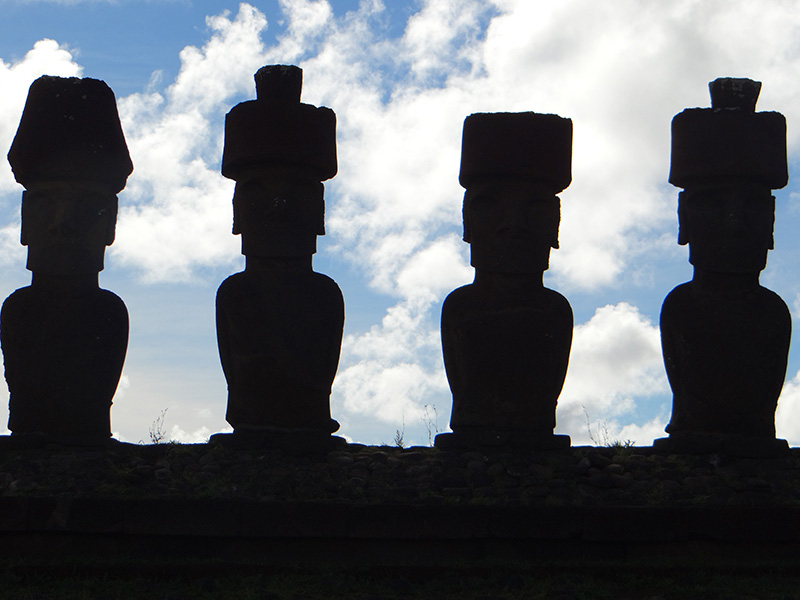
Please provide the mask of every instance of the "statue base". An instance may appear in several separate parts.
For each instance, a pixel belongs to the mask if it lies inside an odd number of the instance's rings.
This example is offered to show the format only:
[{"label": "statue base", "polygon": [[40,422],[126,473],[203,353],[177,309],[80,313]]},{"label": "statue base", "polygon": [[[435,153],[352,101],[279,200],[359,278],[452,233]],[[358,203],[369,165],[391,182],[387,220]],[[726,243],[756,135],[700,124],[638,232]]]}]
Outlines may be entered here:
[{"label": "statue base", "polygon": [[0,450],[12,450],[38,448],[55,445],[74,447],[99,448],[108,447],[121,442],[108,436],[76,435],[56,435],[37,432],[15,433],[13,432],[9,435],[0,436]]},{"label": "statue base", "polygon": [[772,438],[737,435],[682,433],[676,433],[667,438],[654,439],[653,445],[654,451],[677,454],[723,454],[731,456],[746,458],[771,458],[784,456],[789,453],[789,446],[787,440]]},{"label": "statue base", "polygon": [[209,445],[220,445],[226,448],[235,449],[278,449],[294,453],[318,453],[327,452],[347,446],[347,442],[344,438],[320,431],[308,430],[281,430],[277,429],[263,430],[236,430],[231,433],[220,433],[210,436]]},{"label": "statue base", "polygon": [[570,448],[571,442],[570,437],[566,435],[557,435],[550,433],[534,432],[515,430],[473,430],[439,434],[435,437],[434,446],[441,450],[457,450],[507,448],[537,450],[561,450]]}]

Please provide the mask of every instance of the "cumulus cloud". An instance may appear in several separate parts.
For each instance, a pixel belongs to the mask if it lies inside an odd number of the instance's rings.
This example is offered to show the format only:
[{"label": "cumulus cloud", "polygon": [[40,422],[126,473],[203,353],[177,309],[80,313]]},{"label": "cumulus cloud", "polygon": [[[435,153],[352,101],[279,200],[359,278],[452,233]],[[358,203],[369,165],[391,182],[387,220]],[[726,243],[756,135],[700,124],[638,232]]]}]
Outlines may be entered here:
[{"label": "cumulus cloud", "polygon": [[621,431],[623,419],[632,420],[638,400],[665,393],[669,390],[663,366],[658,325],[653,324],[634,307],[624,302],[598,308],[591,320],[575,327],[569,368],[557,411],[558,431],[570,434],[576,443],[589,443],[592,437],[619,439],[623,434],[641,444],[648,444],[651,440],[642,438],[651,434],[654,427],[660,426],[661,435],[666,424],[665,415],[659,415],[658,423],[634,430]]},{"label": "cumulus cloud", "polygon": [[[44,39],[35,43],[33,47],[20,61],[7,63],[0,59],[0,122],[0,148],[7,149],[11,146],[22,112],[30,84],[38,77],[45,74],[65,77],[82,76],[82,67],[75,62],[71,52],[54,40]],[[15,181],[10,167],[5,158],[5,149],[0,164],[0,194],[15,192],[20,193],[22,189]]]},{"label": "cumulus cloud", "polygon": [[[181,53],[179,76],[163,90],[156,78],[146,90],[118,100],[135,170],[122,197],[117,239],[109,254],[150,281],[189,280],[208,267],[232,268],[239,259],[239,240],[230,234],[232,183],[219,175],[224,115],[236,102],[254,97],[253,73],[265,63],[294,63],[304,67],[304,102],[333,107],[338,117],[339,176],[326,184],[328,253],[389,299],[382,321],[346,337],[332,403],[344,425],[369,415],[388,423],[419,418],[428,402],[449,403],[438,334],[438,310],[447,291],[471,280],[467,246],[460,240],[462,190],[457,183],[462,120],[473,111],[530,111],[558,113],[574,120],[573,184],[562,194],[561,250],[553,254],[549,279],[569,297],[636,286],[653,286],[654,273],[646,265],[674,249],[675,190],[665,183],[669,162],[669,122],[686,106],[708,106],[707,82],[721,75],[748,76],[765,81],[759,109],[784,111],[790,121],[800,121],[800,81],[795,76],[800,58],[794,46],[800,27],[799,2],[778,3],[766,9],[744,0],[685,0],[667,3],[518,0],[425,0],[408,20],[401,36],[387,38],[381,1],[365,0],[345,15],[335,16],[327,0],[280,0],[285,22],[275,44],[265,45],[261,36],[269,24],[258,8],[242,3],[237,12],[208,17],[209,40],[200,47],[187,46]],[[666,392],[656,328],[642,310],[619,298],[576,327],[570,372],[559,406],[559,428],[577,438],[586,428],[584,411],[615,426],[614,435],[649,437],[669,415],[637,415],[639,404]],[[28,84],[44,69],[53,74],[81,74],[69,51],[43,39],[18,64],[0,66],[0,141],[11,142]],[[0,165],[0,193],[16,188],[7,166]],[[790,128],[789,151],[796,151],[800,133]],[[3,246],[16,233],[9,223],[0,237]]]},{"label": "cumulus cloud", "polygon": [[[665,430],[669,417],[667,413],[663,413],[651,420],[640,425],[633,423],[626,424],[620,428],[618,433],[612,433],[610,438],[607,441],[611,443],[620,442],[624,444],[629,443],[638,446],[647,446],[652,445],[654,439],[667,437]],[[613,423],[618,427],[618,422]]]},{"label": "cumulus cloud", "polygon": [[180,52],[181,67],[175,81],[162,93],[153,90],[119,99],[119,111],[135,170],[122,197],[116,242],[110,254],[123,264],[139,269],[148,280],[190,279],[194,268],[212,265],[231,264],[237,254],[237,240],[231,234],[231,202],[233,182],[224,179],[219,172],[225,112],[234,104],[233,99],[253,91],[253,74],[262,64],[263,44],[259,36],[267,24],[263,15],[250,5],[242,4],[236,16],[232,18],[225,14],[206,18],[211,37],[201,49],[189,45]]},{"label": "cumulus cloud", "polygon": [[437,300],[454,288],[465,283],[471,279],[473,274],[472,270],[463,264],[463,244],[458,237],[451,235],[438,238],[409,258],[396,276],[397,290],[403,297],[412,298],[419,296],[427,296],[433,301]]},{"label": "cumulus cloud", "polygon": [[0,228],[0,265],[24,264],[26,253],[24,248],[20,244],[20,224],[16,221]]},{"label": "cumulus cloud", "polygon": [[[456,184],[461,122],[469,112],[528,110],[559,113],[574,120],[573,184],[562,195],[561,251],[554,253],[551,272],[556,285],[577,293],[623,285],[652,285],[653,273],[641,264],[674,251],[675,190],[665,183],[669,162],[669,124],[672,116],[687,106],[708,106],[707,82],[719,76],[747,74],[767,80],[772,92],[761,99],[762,110],[783,97],[777,108],[794,110],[786,89],[798,90],[798,82],[786,81],[788,63],[780,62],[781,78],[774,78],[777,54],[794,65],[798,59],[786,46],[800,23],[796,7],[786,5],[752,27],[746,23],[755,17],[747,3],[685,2],[659,6],[625,1],[624,6],[582,2],[501,2],[482,34],[440,38],[418,35],[444,13],[453,22],[477,24],[482,15],[474,3],[453,4],[443,0],[429,2],[410,20],[398,47],[415,50],[395,56],[386,77],[374,67],[386,55],[385,40],[378,51],[354,53],[354,45],[334,44],[306,61],[310,72],[331,70],[345,64],[335,82],[320,81],[318,93],[338,109],[341,126],[341,175],[334,185],[340,200],[331,206],[329,221],[340,251],[363,268],[374,287],[403,299],[392,309],[405,307],[409,294],[401,275],[442,228],[458,229],[461,192]],[[585,432],[583,406],[588,406],[598,419],[632,419],[639,400],[668,395],[656,327],[629,305],[601,308],[590,322],[576,328],[570,375],[559,408],[560,430]],[[362,336],[380,366],[389,361],[377,340],[392,348],[398,331],[380,324]],[[663,434],[669,407],[658,407],[658,417],[625,432],[642,439]],[[348,388],[336,388],[347,399],[350,389],[367,389],[376,376],[373,366],[357,386],[353,369],[343,373]],[[432,329],[433,314],[414,322]],[[399,76],[398,61],[406,61],[408,77]],[[357,34],[363,45],[370,37],[361,28]],[[427,372],[442,368],[431,357]],[[466,270],[464,251],[455,264]],[[447,53],[437,53],[437,44],[448,46]],[[335,35],[347,37],[346,23]],[[432,46],[416,51],[426,38]],[[464,52],[458,52],[458,40],[464,40]]]},{"label": "cumulus cloud", "polygon": [[346,418],[350,414],[368,414],[380,421],[398,424],[405,419],[416,420],[423,414],[424,405],[438,399],[442,404],[447,402],[448,388],[442,367],[441,346],[438,325],[429,319],[430,302],[424,298],[416,302],[408,301],[391,307],[381,322],[362,335],[346,336],[342,350],[342,363],[336,380],[332,406],[341,410]]},{"label": "cumulus cloud", "polygon": [[409,18],[404,35],[401,41],[415,82],[422,84],[440,84],[452,75],[455,69],[469,72],[481,67],[479,55],[480,49],[479,41],[483,36],[483,18],[490,13],[491,7],[487,3],[476,0],[440,0],[425,3],[419,12]]},{"label": "cumulus cloud", "polygon": [[[169,435],[169,441],[187,444],[198,443],[207,443],[211,434],[214,433],[205,426],[190,432],[187,432],[178,425],[174,425],[170,428]],[[231,427],[229,431],[233,431]]]}]

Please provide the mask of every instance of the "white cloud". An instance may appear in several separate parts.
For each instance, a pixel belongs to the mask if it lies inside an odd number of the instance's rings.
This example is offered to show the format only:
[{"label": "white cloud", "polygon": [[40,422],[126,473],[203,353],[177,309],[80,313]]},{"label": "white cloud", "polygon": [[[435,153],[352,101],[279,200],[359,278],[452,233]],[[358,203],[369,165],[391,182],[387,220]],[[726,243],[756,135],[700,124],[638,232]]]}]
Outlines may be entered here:
[{"label": "white cloud", "polygon": [[660,415],[642,425],[632,424],[622,425],[618,419],[592,419],[587,410],[583,430],[575,430],[570,432],[572,445],[612,446],[618,444],[640,446],[651,446],[654,439],[666,437],[665,428],[668,418]]},{"label": "white cloud", "polygon": [[345,400],[342,405],[346,412],[369,414],[380,420],[391,423],[398,423],[405,419],[415,419],[421,416],[421,406],[430,395],[430,387],[441,387],[438,381],[432,381],[436,376],[424,371],[421,365],[407,362],[403,362],[386,367],[385,362],[369,361],[361,361],[343,372],[338,383],[343,392]]},{"label": "white cloud", "polygon": [[16,192],[21,194],[22,188],[15,182],[10,166],[5,158],[5,153],[11,145],[20,120],[30,84],[41,75],[52,75],[66,77],[81,76],[82,68],[74,61],[70,51],[52,39],[42,39],[34,44],[33,48],[19,61],[8,64],[0,59],[0,125],[0,148],[4,149],[0,163],[0,194]]},{"label": "white cloud", "polygon": [[[254,97],[253,73],[263,64],[292,62],[304,68],[304,102],[333,107],[338,117],[339,175],[327,185],[329,253],[356,269],[371,287],[391,297],[382,322],[345,340],[339,376],[334,385],[334,409],[343,411],[343,424],[368,414],[390,422],[418,417],[424,403],[449,401],[438,337],[439,304],[449,290],[471,279],[467,247],[460,241],[462,190],[457,182],[462,121],[472,111],[530,111],[559,113],[574,120],[573,184],[562,194],[561,250],[552,254],[551,280],[568,295],[654,284],[646,263],[669,239],[674,248],[676,191],[666,183],[669,161],[671,117],[687,106],[708,106],[707,81],[724,75],[748,76],[765,81],[759,108],[784,111],[789,122],[800,122],[797,38],[800,31],[800,2],[774,3],[769,10],[745,0],[682,0],[668,3],[519,0],[426,0],[409,20],[402,36],[388,40],[381,19],[385,11],[380,1],[362,1],[358,9],[336,18],[326,0],[280,0],[287,28],[269,48],[260,39],[267,25],[264,15],[251,5],[241,4],[237,13],[208,17],[209,41],[201,47],[185,47],[177,80],[160,92],[156,79],[144,92],[119,99],[120,114],[136,168],[125,191],[112,258],[154,280],[190,279],[207,266],[232,267],[239,259],[239,240],[230,234],[232,184],[219,175],[224,115],[237,101]],[[640,400],[666,392],[656,327],[639,312],[654,312],[619,302],[599,309],[591,320],[576,327],[569,377],[559,404],[559,429],[572,435],[585,430],[584,405],[594,418],[618,424],[633,417]],[[53,74],[80,74],[69,52],[44,39],[17,65],[0,64],[0,142],[11,143],[28,84],[44,69]],[[0,193],[18,189],[7,167],[0,165]],[[648,437],[660,419],[618,430]],[[800,131],[790,127],[790,151],[798,147]],[[0,243],[11,242],[15,229],[3,228]]]},{"label": "white cloud", "polygon": [[[188,366],[180,364],[181,356],[175,356],[156,347],[144,347],[140,344],[130,347],[123,376],[111,410],[112,430],[119,433],[118,439],[134,443],[150,443],[149,432],[155,428],[166,434],[164,441],[181,436],[180,440],[195,444],[202,435],[208,436],[227,427],[224,417],[225,413],[226,391],[224,376],[219,368],[215,369],[213,353],[208,364],[199,360],[204,358],[205,352],[194,352],[191,356],[197,360]],[[136,336],[137,314],[131,313],[132,337]]]},{"label": "white cloud", "polygon": [[349,415],[368,415],[380,421],[399,424],[402,420],[415,421],[422,417],[425,405],[438,399],[441,405],[449,405],[449,390],[443,370],[438,322],[429,319],[430,297],[424,297],[399,303],[388,310],[381,323],[362,335],[346,336],[343,343],[341,365],[333,387],[332,408],[335,419],[341,413],[345,423]]},{"label": "white cloud", "polygon": [[659,328],[639,313],[635,307],[623,302],[613,306],[609,305],[599,308],[588,322],[575,326],[569,367],[564,387],[558,402],[557,417],[558,431],[568,434],[587,444],[587,414],[593,431],[603,422],[617,433],[620,418],[631,419],[638,401],[665,393],[669,390],[662,360]]},{"label": "white cloud", "polygon": [[[257,34],[264,25],[257,12],[243,5],[234,21],[223,15],[209,21],[215,34],[205,48],[184,50],[182,73],[162,102],[150,102],[161,130],[148,147],[154,167],[137,167],[138,171],[162,170],[168,156],[180,156],[171,187],[154,178],[155,202],[144,201],[121,217],[120,253],[156,277],[190,272],[194,265],[223,262],[235,253],[229,230],[229,194],[210,157],[220,149],[219,133],[229,85],[252,98],[251,75],[261,63],[295,61],[305,68],[304,102],[333,106],[338,118],[340,174],[327,184],[329,251],[358,267],[372,287],[397,299],[381,323],[344,341],[341,369],[334,387],[334,408],[348,414],[371,414],[388,421],[418,413],[426,400],[449,397],[442,371],[438,335],[438,304],[451,288],[470,279],[466,247],[458,242],[462,191],[457,182],[461,126],[465,115],[476,111],[533,110],[572,117],[575,127],[572,186],[562,194],[561,250],[553,255],[551,274],[557,286],[579,291],[616,284],[629,273],[641,278],[642,268],[634,259],[652,252],[653,240],[674,239],[674,191],[665,182],[669,159],[669,121],[686,106],[708,105],[706,82],[737,67],[759,77],[792,38],[775,36],[767,26],[751,28],[745,64],[739,51],[713,41],[738,39],[748,4],[684,2],[666,5],[520,2],[500,2],[485,32],[483,26],[492,9],[485,3],[430,0],[409,20],[402,38],[386,40],[377,21],[383,5],[368,1],[342,19],[333,18],[328,2],[284,1],[281,5],[289,23],[276,48],[263,48]],[[600,309],[592,320],[576,329],[570,373],[559,407],[561,429],[584,430],[582,405],[606,420],[632,416],[638,399],[666,392],[657,329],[631,306],[620,304]],[[788,34],[798,22],[798,12],[788,5],[772,24]],[[173,149],[177,139],[192,140],[190,128],[203,134],[185,147]],[[221,75],[216,57],[223,57],[236,73]],[[140,255],[124,239],[147,240]],[[218,140],[215,149],[200,142],[209,137]],[[797,92],[797,83],[783,79],[784,87]],[[129,134],[134,148],[146,137]],[[213,75],[226,81],[201,86]],[[167,232],[180,232],[168,246]]]},{"label": "white cloud", "polygon": [[409,18],[403,38],[404,54],[409,63],[415,80],[421,84],[439,84],[454,74],[454,66],[469,72],[478,66],[479,55],[474,51],[479,47],[478,42],[481,36],[482,17],[491,10],[487,3],[474,0],[431,0],[423,5],[420,11]]},{"label": "white cloud", "polygon": [[18,221],[16,223],[12,223],[0,228],[0,265],[12,265],[25,264],[26,256],[26,250],[20,243],[20,225]]},{"label": "white cloud", "polygon": [[407,299],[418,296],[428,296],[432,301],[436,301],[456,287],[467,283],[473,278],[473,270],[464,264],[463,257],[464,244],[458,236],[450,235],[435,240],[425,248],[412,255],[405,263],[396,277],[397,292]]},{"label": "white cloud", "polygon": [[[259,37],[267,23],[260,12],[244,3],[234,18],[224,14],[207,20],[213,36],[202,48],[187,47],[181,54],[182,72],[163,96],[155,92],[121,99],[121,110],[136,166],[120,222],[120,239],[115,256],[157,278],[188,277],[195,266],[229,262],[237,244],[228,236],[228,189],[217,174],[223,117],[237,95],[253,96],[252,73],[265,62],[298,62],[305,68],[305,101],[333,106],[339,118],[340,175],[329,186],[329,231],[333,250],[358,263],[376,288],[389,292],[402,264],[447,229],[458,228],[460,196],[457,175],[461,124],[468,113],[485,110],[530,110],[558,112],[575,120],[574,183],[563,195],[562,250],[554,261],[555,280],[572,289],[590,289],[615,283],[642,248],[631,241],[673,225],[675,193],[663,184],[668,164],[670,118],[688,104],[707,104],[706,82],[732,65],[729,49],[709,43],[708,26],[725,37],[726,28],[739,32],[739,19],[720,16],[750,14],[746,4],[728,3],[710,11],[691,1],[655,8],[629,2],[622,6],[572,1],[553,6],[539,2],[503,2],[497,10],[486,3],[431,0],[410,18],[402,38],[386,40],[377,18],[384,8],[374,1],[337,20],[326,1],[284,0],[281,4],[288,26],[275,47],[265,48]],[[770,64],[781,43],[759,26],[750,63]],[[187,231],[166,245],[162,229]],[[136,247],[130,240],[134,237],[149,241]],[[204,240],[201,248],[191,238]]]},{"label": "white cloud", "polygon": [[612,441],[618,441],[625,443],[629,441],[638,446],[647,446],[652,445],[653,440],[666,437],[665,428],[669,419],[668,415],[662,414],[647,422],[642,425],[632,424],[624,425],[619,431]]},{"label": "white cloud", "polygon": [[219,174],[224,115],[231,107],[234,97],[253,93],[253,74],[262,64],[263,45],[259,37],[267,24],[263,15],[250,5],[242,4],[237,15],[232,19],[224,15],[206,18],[212,36],[201,49],[189,46],[180,51],[181,68],[175,82],[162,94],[153,90],[118,100],[120,115],[135,169],[122,196],[117,240],[109,253],[121,263],[141,270],[147,280],[171,280],[191,278],[194,269],[201,266],[232,264],[238,257],[238,239],[231,235],[231,203],[233,184]]},{"label": "white cloud", "polygon": [[325,33],[329,33],[333,14],[329,3],[325,0],[279,0],[280,7],[287,19],[288,24],[286,33],[282,36],[281,45],[281,54],[285,62],[295,61],[302,55],[318,44]]},{"label": "white cloud", "polygon": [[[200,443],[206,443],[213,432],[205,426],[203,426],[198,429],[188,432],[183,429],[178,425],[173,425],[170,429],[168,437],[169,441],[187,444]],[[229,431],[233,431],[231,427]]]}]

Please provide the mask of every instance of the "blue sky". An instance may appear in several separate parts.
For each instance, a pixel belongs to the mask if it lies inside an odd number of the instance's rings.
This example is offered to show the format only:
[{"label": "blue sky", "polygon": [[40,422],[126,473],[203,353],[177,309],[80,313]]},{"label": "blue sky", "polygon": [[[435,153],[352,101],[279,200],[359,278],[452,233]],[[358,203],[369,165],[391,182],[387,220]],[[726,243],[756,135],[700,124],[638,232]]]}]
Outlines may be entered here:
[{"label": "blue sky", "polygon": [[[304,102],[332,107],[338,118],[339,175],[326,183],[327,235],[320,239],[314,268],[336,279],[346,298],[346,322],[342,358],[332,397],[332,411],[346,437],[365,443],[391,442],[396,429],[405,428],[406,442],[427,444],[426,414],[443,430],[449,420],[450,396],[442,366],[438,325],[441,302],[450,290],[471,280],[467,245],[460,240],[462,190],[457,182],[462,122],[472,112],[519,111],[553,112],[574,120],[573,184],[562,193],[561,249],[553,252],[545,284],[567,296],[574,308],[576,327],[570,368],[557,415],[559,432],[571,435],[576,445],[609,436],[649,444],[669,420],[671,397],[662,366],[657,323],[663,297],[692,276],[685,248],[677,246],[676,189],[668,184],[670,120],[685,107],[709,106],[707,83],[719,76],[745,76],[764,82],[758,109],[784,112],[789,126],[790,185],[777,193],[776,247],[760,280],[783,297],[796,317],[800,303],[800,190],[792,177],[797,168],[800,114],[800,46],[800,1],[761,5],[739,0],[620,1],[434,0],[408,2],[287,0],[252,3],[150,0],[146,2],[0,0],[0,147],[10,146],[30,83],[41,74],[88,76],[105,80],[115,92],[135,169],[121,195],[117,240],[109,249],[100,284],[125,299],[131,318],[131,339],[122,381],[112,409],[112,429],[121,440],[148,440],[148,428],[165,408],[168,435],[180,441],[200,441],[225,428],[226,385],[217,357],[213,298],[220,282],[243,267],[238,238],[230,234],[232,183],[219,175],[224,114],[237,102],[255,97],[252,75],[262,64],[293,63],[304,68]],[[0,293],[4,297],[31,280],[18,239],[20,188],[4,160],[0,169]],[[778,435],[800,445],[800,353],[793,347],[778,416]]]}]

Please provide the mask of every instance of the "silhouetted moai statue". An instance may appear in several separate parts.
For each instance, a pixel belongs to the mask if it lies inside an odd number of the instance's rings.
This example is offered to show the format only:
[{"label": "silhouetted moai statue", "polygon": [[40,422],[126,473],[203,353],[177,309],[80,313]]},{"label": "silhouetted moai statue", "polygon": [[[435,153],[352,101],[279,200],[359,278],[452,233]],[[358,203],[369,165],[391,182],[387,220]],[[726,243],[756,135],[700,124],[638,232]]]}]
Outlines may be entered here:
[{"label": "silhouetted moai statue", "polygon": [[530,113],[471,114],[464,122],[459,183],[466,188],[463,207],[464,240],[471,244],[471,263],[475,270],[475,282],[452,291],[443,304],[441,329],[445,367],[453,397],[450,427],[454,433],[436,436],[436,447],[447,448],[505,445],[539,448],[570,447],[569,436],[553,436],[556,406],[566,374],[572,338],[573,320],[571,306],[562,295],[543,286],[543,272],[549,268],[550,248],[557,248],[561,200],[556,196],[571,183],[572,121],[555,115]]},{"label": "silhouetted moai statue", "polygon": [[236,105],[226,117],[222,175],[235,180],[233,233],[242,235],[242,253],[247,257],[245,270],[224,280],[217,293],[217,333],[221,361],[229,387],[226,420],[235,428],[231,443],[242,445],[276,444],[302,448],[324,447],[344,440],[329,435],[340,427],[331,417],[329,399],[339,359],[344,319],[344,305],[341,291],[333,280],[312,270],[312,256],[316,251],[316,237],[324,234],[324,184],[337,173],[335,113],[331,109],[301,103],[302,70],[295,66],[265,66],[256,73],[257,99]]},{"label": "silhouetted moai statue", "polygon": [[692,280],[675,288],[664,300],[661,316],[662,347],[667,374],[673,393],[673,413],[667,431],[671,437],[655,441],[656,448],[688,453],[721,452],[746,455],[772,455],[787,449],[786,441],[775,439],[774,414],[785,376],[791,329],[790,311],[779,296],[759,285],[759,273],[765,268],[768,250],[772,249],[775,200],[770,191],[788,184],[785,117],[775,112],[754,112],[761,84],[748,79],[716,79],[710,85],[712,109],[688,109],[675,116],[672,123],[672,149],[670,183],[684,189],[678,196],[679,244],[689,244],[689,261],[695,267]]},{"label": "silhouetted moai statue", "polygon": [[23,185],[21,243],[28,247],[27,267],[32,273],[32,285],[19,289],[5,300],[0,317],[0,335],[10,396],[9,428],[13,437],[36,433],[56,442],[86,444],[107,442],[111,434],[109,410],[121,375],[128,342],[128,314],[123,301],[112,292],[98,288],[98,273],[103,269],[105,247],[114,241],[118,204],[117,193],[123,189],[133,168],[119,120],[114,94],[102,80],[43,76],[31,85],[19,128],[8,155],[16,180]]}]

